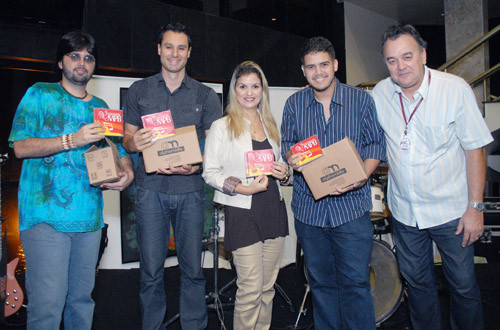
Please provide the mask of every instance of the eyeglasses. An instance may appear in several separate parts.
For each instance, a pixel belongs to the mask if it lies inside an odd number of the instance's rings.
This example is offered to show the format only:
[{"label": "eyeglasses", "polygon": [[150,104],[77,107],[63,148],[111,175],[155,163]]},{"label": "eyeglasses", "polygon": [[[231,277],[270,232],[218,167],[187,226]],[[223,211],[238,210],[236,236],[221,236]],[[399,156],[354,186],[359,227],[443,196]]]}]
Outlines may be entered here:
[{"label": "eyeglasses", "polygon": [[[81,55],[77,53],[72,53],[68,54],[65,54],[65,56],[68,56],[71,60],[73,62],[80,62],[81,58]],[[83,58],[83,60],[87,63],[91,63],[95,62],[95,57],[91,55],[85,55]]]}]

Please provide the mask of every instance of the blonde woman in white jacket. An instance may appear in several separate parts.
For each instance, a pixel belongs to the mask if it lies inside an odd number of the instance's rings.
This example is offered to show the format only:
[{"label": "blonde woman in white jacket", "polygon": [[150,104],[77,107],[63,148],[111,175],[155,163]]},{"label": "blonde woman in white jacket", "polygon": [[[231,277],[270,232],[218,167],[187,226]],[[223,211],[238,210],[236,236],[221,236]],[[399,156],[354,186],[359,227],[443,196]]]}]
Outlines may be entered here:
[{"label": "blonde woman in white jacket", "polygon": [[[270,111],[268,85],[267,81],[260,67],[254,62],[246,61],[236,67],[231,80],[229,90],[229,103],[226,109],[228,115],[212,123],[205,145],[203,179],[216,189],[214,197],[215,202],[225,205],[225,226],[224,241],[225,249],[232,251],[234,264],[238,275],[233,324],[235,330],[248,329],[268,329],[271,323],[274,292],[274,284],[278,274],[285,236],[288,232],[286,211],[280,188],[280,181],[284,183],[289,180],[290,171],[288,166],[283,163],[280,151],[280,139],[278,127]],[[245,170],[245,152],[259,149],[272,149],[275,161],[272,167],[272,176],[263,175],[247,178]]]}]

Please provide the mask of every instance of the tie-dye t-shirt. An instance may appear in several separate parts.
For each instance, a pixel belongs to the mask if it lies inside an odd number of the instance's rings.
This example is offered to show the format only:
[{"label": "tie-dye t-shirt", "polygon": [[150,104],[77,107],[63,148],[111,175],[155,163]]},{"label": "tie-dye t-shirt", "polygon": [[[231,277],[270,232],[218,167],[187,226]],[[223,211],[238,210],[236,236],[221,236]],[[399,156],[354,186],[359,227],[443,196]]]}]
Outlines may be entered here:
[{"label": "tie-dye t-shirt", "polygon": [[[18,199],[19,219],[19,231],[26,230],[40,223],[47,223],[60,232],[86,232],[98,230],[103,227],[103,220],[102,211],[103,205],[102,192],[97,188],[90,186],[83,153],[92,145],[87,145],[72,150],[60,152],[50,156],[39,158],[24,158],[19,185]],[[75,132],[83,126],[93,122],[93,108],[107,108],[106,102],[94,96],[90,101],[83,101],[71,96],[57,83],[35,83],[26,93],[18,106],[9,140],[10,146],[13,147],[13,142],[30,138],[48,138],[57,137]],[[127,155],[119,141],[115,140],[121,156]],[[103,139],[98,144],[105,144]]]}]

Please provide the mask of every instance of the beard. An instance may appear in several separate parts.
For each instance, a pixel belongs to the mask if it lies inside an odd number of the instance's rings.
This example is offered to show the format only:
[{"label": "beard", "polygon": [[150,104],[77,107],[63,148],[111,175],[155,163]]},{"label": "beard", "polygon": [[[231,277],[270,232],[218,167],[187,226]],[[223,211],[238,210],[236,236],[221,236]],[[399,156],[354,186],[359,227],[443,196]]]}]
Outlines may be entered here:
[{"label": "beard", "polygon": [[[67,68],[63,65],[62,72],[63,76],[71,83],[75,85],[85,86],[91,78],[94,72],[90,72],[84,68],[77,67],[72,70]],[[85,70],[85,74],[81,75],[80,75],[75,72],[77,69],[81,69]]]}]

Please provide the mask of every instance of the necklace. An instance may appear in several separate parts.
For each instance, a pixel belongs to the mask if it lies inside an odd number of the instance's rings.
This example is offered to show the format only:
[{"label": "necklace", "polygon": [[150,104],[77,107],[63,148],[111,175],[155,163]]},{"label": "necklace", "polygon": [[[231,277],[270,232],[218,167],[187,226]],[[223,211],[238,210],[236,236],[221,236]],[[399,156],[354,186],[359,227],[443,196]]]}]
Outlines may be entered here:
[{"label": "necklace", "polygon": [[257,117],[250,121],[250,126],[251,132],[254,136],[257,132],[257,129],[252,129],[252,124],[254,124],[254,123],[259,121],[260,118],[257,115]]},{"label": "necklace", "polygon": [[88,95],[87,91],[85,89],[85,93],[84,96],[80,97],[75,95],[71,93],[63,86],[61,82],[58,82],[59,84],[64,90],[66,92],[70,95],[76,98],[81,100],[85,99]]}]

